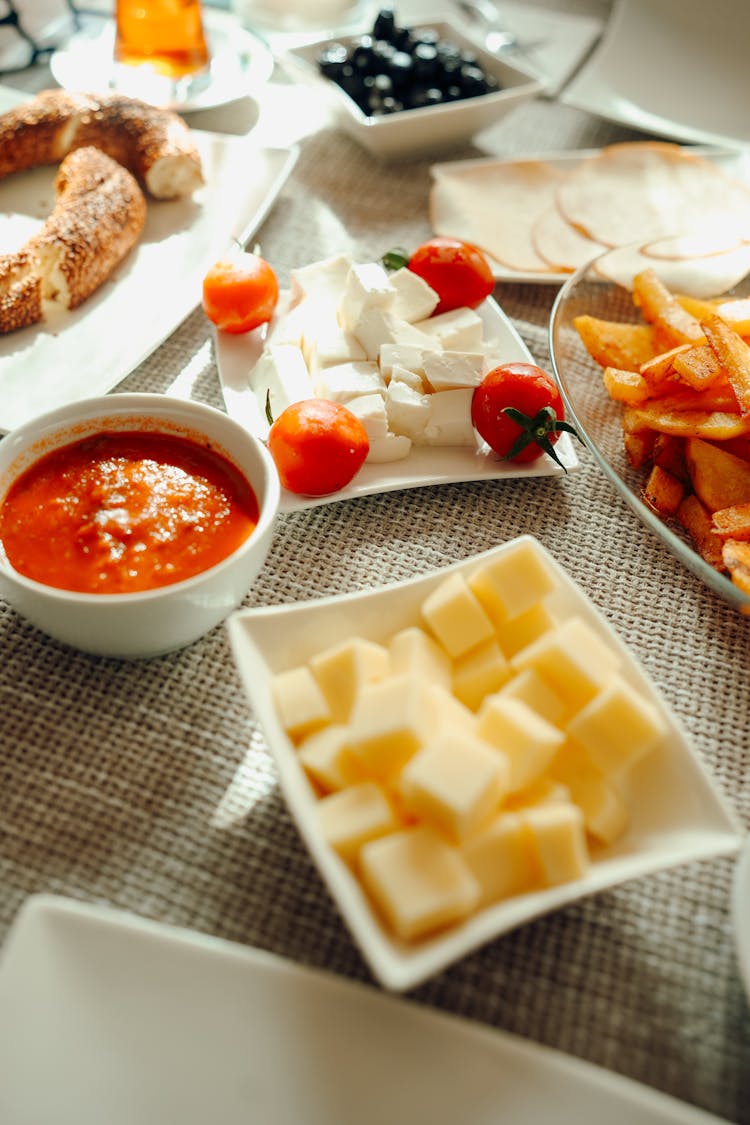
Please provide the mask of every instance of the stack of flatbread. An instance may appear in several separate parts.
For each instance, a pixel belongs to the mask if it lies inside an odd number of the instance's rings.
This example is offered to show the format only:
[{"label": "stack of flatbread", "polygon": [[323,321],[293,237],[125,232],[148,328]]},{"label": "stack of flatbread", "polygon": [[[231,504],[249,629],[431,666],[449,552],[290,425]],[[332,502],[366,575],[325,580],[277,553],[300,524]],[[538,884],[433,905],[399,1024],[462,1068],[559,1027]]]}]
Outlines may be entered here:
[{"label": "stack of flatbread", "polygon": [[603,275],[628,287],[634,274],[656,263],[665,283],[697,296],[710,296],[734,285],[750,271],[750,187],[704,157],[668,142],[633,142],[609,146],[565,168],[544,160],[484,160],[434,166],[429,217],[435,234],[464,240],[479,246],[506,275],[565,275],[614,248],[596,267]]}]

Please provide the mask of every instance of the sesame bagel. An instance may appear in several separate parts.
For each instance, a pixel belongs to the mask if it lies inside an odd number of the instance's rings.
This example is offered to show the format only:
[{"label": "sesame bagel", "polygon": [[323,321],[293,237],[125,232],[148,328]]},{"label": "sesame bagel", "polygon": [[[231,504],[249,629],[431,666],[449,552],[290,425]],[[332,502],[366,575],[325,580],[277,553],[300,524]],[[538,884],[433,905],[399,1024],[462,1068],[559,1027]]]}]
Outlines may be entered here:
[{"label": "sesame bagel", "polygon": [[174,112],[117,94],[75,93],[57,89],[43,91],[30,100],[12,108],[0,117],[0,178],[38,165],[59,163],[69,152],[81,147],[95,146],[131,171],[154,198],[167,199],[190,194],[203,183],[201,159],[184,121]]},{"label": "sesame bagel", "polygon": [[75,309],[104,282],[135,245],[142,232],[146,216],[145,197],[133,175],[99,149],[92,146],[73,150],[61,163],[55,182],[57,197],[54,209],[37,234],[18,252],[0,258],[0,332],[6,333],[42,320],[45,301],[52,301],[68,309]]}]

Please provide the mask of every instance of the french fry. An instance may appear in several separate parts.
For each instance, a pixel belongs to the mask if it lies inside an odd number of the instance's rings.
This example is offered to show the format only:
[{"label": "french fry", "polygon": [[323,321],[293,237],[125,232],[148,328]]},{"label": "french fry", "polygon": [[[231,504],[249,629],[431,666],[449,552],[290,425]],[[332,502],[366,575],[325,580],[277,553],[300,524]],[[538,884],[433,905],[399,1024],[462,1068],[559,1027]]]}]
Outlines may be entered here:
[{"label": "french fry", "polygon": [[726,380],[726,374],[715,353],[707,343],[684,348],[675,355],[672,364],[672,371],[683,382],[697,390],[704,390]]},{"label": "french fry", "polygon": [[722,554],[723,563],[730,575],[732,582],[746,594],[750,594],[750,543],[729,539],[723,543]]},{"label": "french fry", "polygon": [[720,573],[726,569],[723,560],[721,540],[715,537],[711,515],[704,507],[695,494],[688,494],[683,500],[678,507],[676,515],[679,522],[686,530],[695,548],[704,560]]},{"label": "french fry", "polygon": [[631,466],[637,470],[647,465],[652,459],[656,439],[658,435],[652,430],[643,430],[630,433],[623,431],[623,442],[627,458]]},{"label": "french fry", "polygon": [[695,438],[689,438],[685,444],[685,457],[694,491],[707,509],[712,513],[727,507],[750,502],[750,463],[708,442]]},{"label": "french fry", "polygon": [[678,356],[694,346],[690,344],[681,344],[676,347],[660,353],[640,366],[639,371],[645,380],[657,391],[664,383],[674,377],[675,371],[674,364]]},{"label": "french fry", "polygon": [[657,339],[663,341],[667,347],[674,347],[681,344],[704,342],[704,334],[700,322],[682,306],[653,269],[647,269],[636,275],[633,282],[633,300],[640,307],[645,320],[655,326]]},{"label": "french fry", "polygon": [[586,315],[582,315],[574,319],[574,324],[585,347],[593,359],[603,367],[612,367],[625,370],[638,370],[642,364],[656,355],[659,350],[655,342],[655,330],[652,325],[635,324],[607,321]]},{"label": "french fry", "polygon": [[630,433],[651,429],[659,432],[687,438],[696,437],[716,441],[728,440],[750,432],[750,418],[721,411],[705,411],[693,410],[665,411],[660,408],[659,400],[650,400],[638,407],[625,407],[622,420],[623,429]]},{"label": "french fry", "polygon": [[643,491],[643,497],[648,506],[664,519],[671,517],[675,515],[685,495],[685,484],[657,464],[653,464]]},{"label": "french fry", "polygon": [[739,405],[733,389],[729,386],[710,387],[702,392],[670,382],[666,387],[671,388],[670,393],[664,394],[653,393],[649,401],[658,405],[661,410],[669,412],[692,411],[714,412],[721,411],[730,414],[740,414]]},{"label": "french fry", "polygon": [[717,510],[713,514],[714,533],[723,538],[729,538],[741,541],[750,541],[750,503],[744,503]]},{"label": "french fry", "polygon": [[628,371],[606,366],[603,373],[603,379],[605,387],[609,395],[613,400],[635,406],[640,405],[649,397],[650,387],[642,375],[635,371]]},{"label": "french fry", "polygon": [[719,300],[705,301],[685,295],[678,295],[677,299],[683,308],[689,312],[701,322],[713,315],[717,315],[742,336],[750,335],[750,298],[732,298],[725,300]]},{"label": "french fry", "polygon": [[735,392],[743,415],[750,415],[750,348],[737,332],[718,316],[712,316],[701,323],[708,342],[722,367],[726,369],[727,377]]},{"label": "french fry", "polygon": [[655,438],[652,455],[654,464],[659,466],[684,483],[688,483],[690,479],[685,453],[685,443],[684,439],[671,435],[659,433]]}]

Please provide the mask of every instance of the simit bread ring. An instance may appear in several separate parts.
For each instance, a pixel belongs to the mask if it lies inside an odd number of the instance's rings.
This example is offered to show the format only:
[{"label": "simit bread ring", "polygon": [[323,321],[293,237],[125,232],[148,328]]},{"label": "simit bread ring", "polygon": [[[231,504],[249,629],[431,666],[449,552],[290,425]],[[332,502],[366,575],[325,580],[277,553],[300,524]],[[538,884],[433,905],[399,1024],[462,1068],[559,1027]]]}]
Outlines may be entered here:
[{"label": "simit bread ring", "polygon": [[129,169],[155,198],[166,199],[189,194],[203,183],[200,155],[191,139],[189,128],[176,113],[116,94],[71,93],[58,89],[43,91],[30,100],[12,108],[0,117],[0,178],[38,165],[59,163],[72,149],[93,145]]},{"label": "simit bread ring", "polygon": [[146,219],[146,201],[137,181],[125,168],[94,146],[73,150],[62,162],[55,183],[58,198],[52,212],[38,233],[17,253],[0,257],[0,332],[6,333],[37,322],[42,318],[44,300],[55,301],[67,308],[76,308],[107,279],[139,239]]}]

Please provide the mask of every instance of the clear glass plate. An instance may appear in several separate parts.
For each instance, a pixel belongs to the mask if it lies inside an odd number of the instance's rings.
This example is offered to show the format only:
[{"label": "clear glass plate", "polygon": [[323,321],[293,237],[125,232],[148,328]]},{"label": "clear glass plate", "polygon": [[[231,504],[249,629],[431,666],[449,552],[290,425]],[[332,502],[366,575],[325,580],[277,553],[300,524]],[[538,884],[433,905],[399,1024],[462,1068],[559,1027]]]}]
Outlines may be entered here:
[{"label": "clear glass plate", "polygon": [[[619,251],[609,251],[574,273],[560,290],[552,310],[549,330],[552,365],[570,416],[601,469],[644,525],[661,539],[677,558],[712,590],[745,613],[750,613],[750,598],[702,558],[676,522],[668,526],[642,500],[642,490],[647,478],[644,471],[632,469],[623,446],[621,423],[622,406],[611,400],[603,385],[601,368],[589,355],[574,325],[577,316],[588,315],[611,321],[638,322],[640,317],[628,289],[604,278],[599,271],[606,259]],[[750,279],[749,275],[725,291],[728,295],[740,297],[750,296]],[[652,265],[659,271],[661,267],[656,258]]]}]

